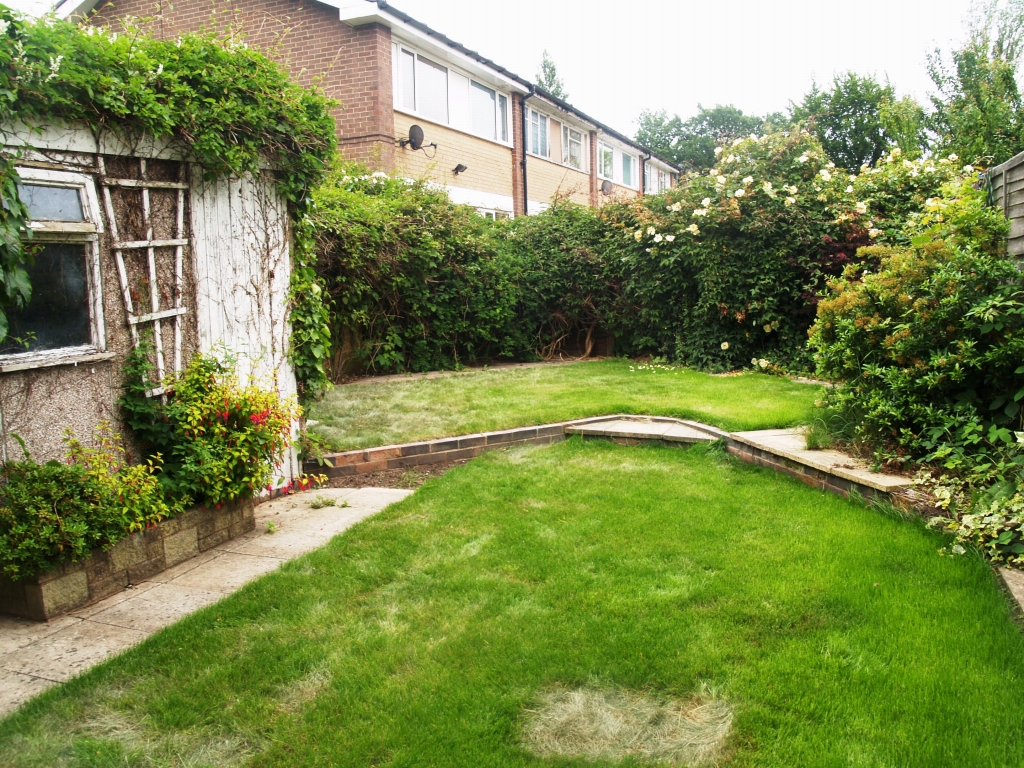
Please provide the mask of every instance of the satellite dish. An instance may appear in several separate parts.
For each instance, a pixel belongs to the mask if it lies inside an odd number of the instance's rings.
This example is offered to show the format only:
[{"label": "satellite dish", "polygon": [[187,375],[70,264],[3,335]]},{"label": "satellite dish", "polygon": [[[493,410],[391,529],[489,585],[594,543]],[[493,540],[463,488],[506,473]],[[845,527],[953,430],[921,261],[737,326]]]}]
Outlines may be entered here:
[{"label": "satellite dish", "polygon": [[609,180],[604,180],[601,186],[601,193],[607,196],[611,194],[613,190],[613,183]]},{"label": "satellite dish", "polygon": [[412,125],[409,129],[409,137],[408,142],[413,150],[418,150],[423,146],[424,138],[424,131],[419,125]]}]

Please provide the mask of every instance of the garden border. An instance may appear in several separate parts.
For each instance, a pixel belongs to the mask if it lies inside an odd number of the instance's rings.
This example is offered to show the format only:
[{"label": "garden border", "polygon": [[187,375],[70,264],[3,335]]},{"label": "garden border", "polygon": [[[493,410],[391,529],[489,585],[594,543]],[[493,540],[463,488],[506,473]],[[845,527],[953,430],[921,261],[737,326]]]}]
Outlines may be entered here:
[{"label": "garden border", "polygon": [[106,550],[96,549],[87,557],[77,561],[58,564],[53,570],[16,580],[0,576],[0,612],[40,621],[46,621],[109,596],[228,541],[255,529],[254,501],[250,499],[223,505],[219,508],[195,507],[179,515],[162,520],[150,528],[130,534]]}]

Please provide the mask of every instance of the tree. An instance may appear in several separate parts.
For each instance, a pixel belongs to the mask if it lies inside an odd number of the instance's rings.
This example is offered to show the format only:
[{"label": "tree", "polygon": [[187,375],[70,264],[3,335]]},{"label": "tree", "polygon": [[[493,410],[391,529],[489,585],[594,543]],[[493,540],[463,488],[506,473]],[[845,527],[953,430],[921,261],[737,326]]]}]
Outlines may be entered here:
[{"label": "tree", "polygon": [[556,65],[546,50],[543,51],[542,60],[537,76],[536,84],[552,95],[563,100],[568,100],[568,96],[563,83],[557,72]]},{"label": "tree", "polygon": [[888,84],[883,86],[870,76],[860,76],[851,71],[835,77],[831,89],[823,90],[815,83],[799,105],[791,105],[791,117],[794,121],[805,122],[812,133],[817,136],[829,156],[838,166],[856,170],[863,164],[873,165],[894,142],[888,134],[881,118],[882,103],[892,104],[896,101],[894,89]]},{"label": "tree", "polygon": [[710,169],[715,163],[714,149],[717,143],[760,131],[765,123],[763,118],[753,115],[746,115],[737,107],[718,105],[710,109],[698,105],[698,114],[684,121],[677,116],[669,118],[664,111],[655,112],[643,111],[640,116],[636,140],[659,155],[681,167],[696,170]]},{"label": "tree", "polygon": [[966,43],[946,57],[937,49],[929,58],[929,73],[938,91],[931,98],[933,109],[928,124],[937,149],[943,152],[955,152],[968,162],[988,165],[997,164],[1024,150],[1024,105],[1016,77],[1024,40],[1024,0],[1010,0],[1003,6],[996,0],[987,1],[974,7]]}]

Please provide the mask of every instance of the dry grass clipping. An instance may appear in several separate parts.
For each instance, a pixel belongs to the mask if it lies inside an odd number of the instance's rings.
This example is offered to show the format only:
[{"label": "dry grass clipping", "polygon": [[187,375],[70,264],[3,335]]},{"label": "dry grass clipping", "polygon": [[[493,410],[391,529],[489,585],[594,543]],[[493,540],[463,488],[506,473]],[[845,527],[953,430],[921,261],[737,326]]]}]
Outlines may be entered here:
[{"label": "dry grass clipping", "polygon": [[647,694],[587,687],[568,690],[558,689],[541,694],[539,709],[529,710],[524,735],[525,746],[538,756],[610,760],[619,760],[630,757],[661,764],[680,766],[713,766],[721,755],[733,721],[733,712],[725,700],[705,693],[686,702],[673,699],[659,699]]}]

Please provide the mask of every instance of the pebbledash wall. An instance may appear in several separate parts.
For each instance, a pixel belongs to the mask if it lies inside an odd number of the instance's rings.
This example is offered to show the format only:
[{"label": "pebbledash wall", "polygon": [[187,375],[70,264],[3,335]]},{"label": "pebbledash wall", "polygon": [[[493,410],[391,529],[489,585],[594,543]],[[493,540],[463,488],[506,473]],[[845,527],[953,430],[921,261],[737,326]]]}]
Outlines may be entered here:
[{"label": "pebbledash wall", "polygon": [[[445,187],[454,201],[476,207],[483,214],[494,217],[538,212],[560,197],[596,207],[609,200],[661,192],[674,184],[680,170],[620,133],[381,0],[232,0],[213,5],[203,0],[66,0],[57,11],[98,25],[115,26],[123,19],[143,20],[153,35],[166,38],[203,29],[239,29],[248,41],[282,63],[299,84],[317,84],[341,105],[334,111],[341,153],[375,169],[425,179]],[[414,124],[424,129],[427,146],[417,151],[401,144]],[[575,156],[570,153],[568,130],[580,138]],[[611,169],[598,162],[600,149],[611,153]],[[523,133],[524,103],[527,131]]]},{"label": "pebbledash wall", "polygon": [[[16,460],[24,455],[15,434],[36,461],[58,459],[64,454],[63,433],[67,426],[87,442],[102,421],[125,434],[116,403],[121,391],[124,362],[137,337],[151,334],[158,351],[154,361],[166,376],[181,370],[198,350],[237,357],[240,377],[294,396],[297,383],[288,357],[289,327],[287,314],[290,273],[289,221],[286,203],[269,177],[203,179],[202,169],[171,143],[143,139],[129,146],[110,132],[95,136],[87,127],[50,125],[35,133],[24,126],[5,126],[6,149],[21,151],[18,166],[35,233],[34,242],[45,248],[35,259],[32,298],[26,311],[14,317],[15,327],[29,328],[27,349],[7,343],[0,350],[0,458]],[[298,474],[297,457],[289,454],[278,475],[282,482]],[[153,396],[160,395],[159,381],[154,381]],[[54,215],[55,201],[64,206]]]}]

